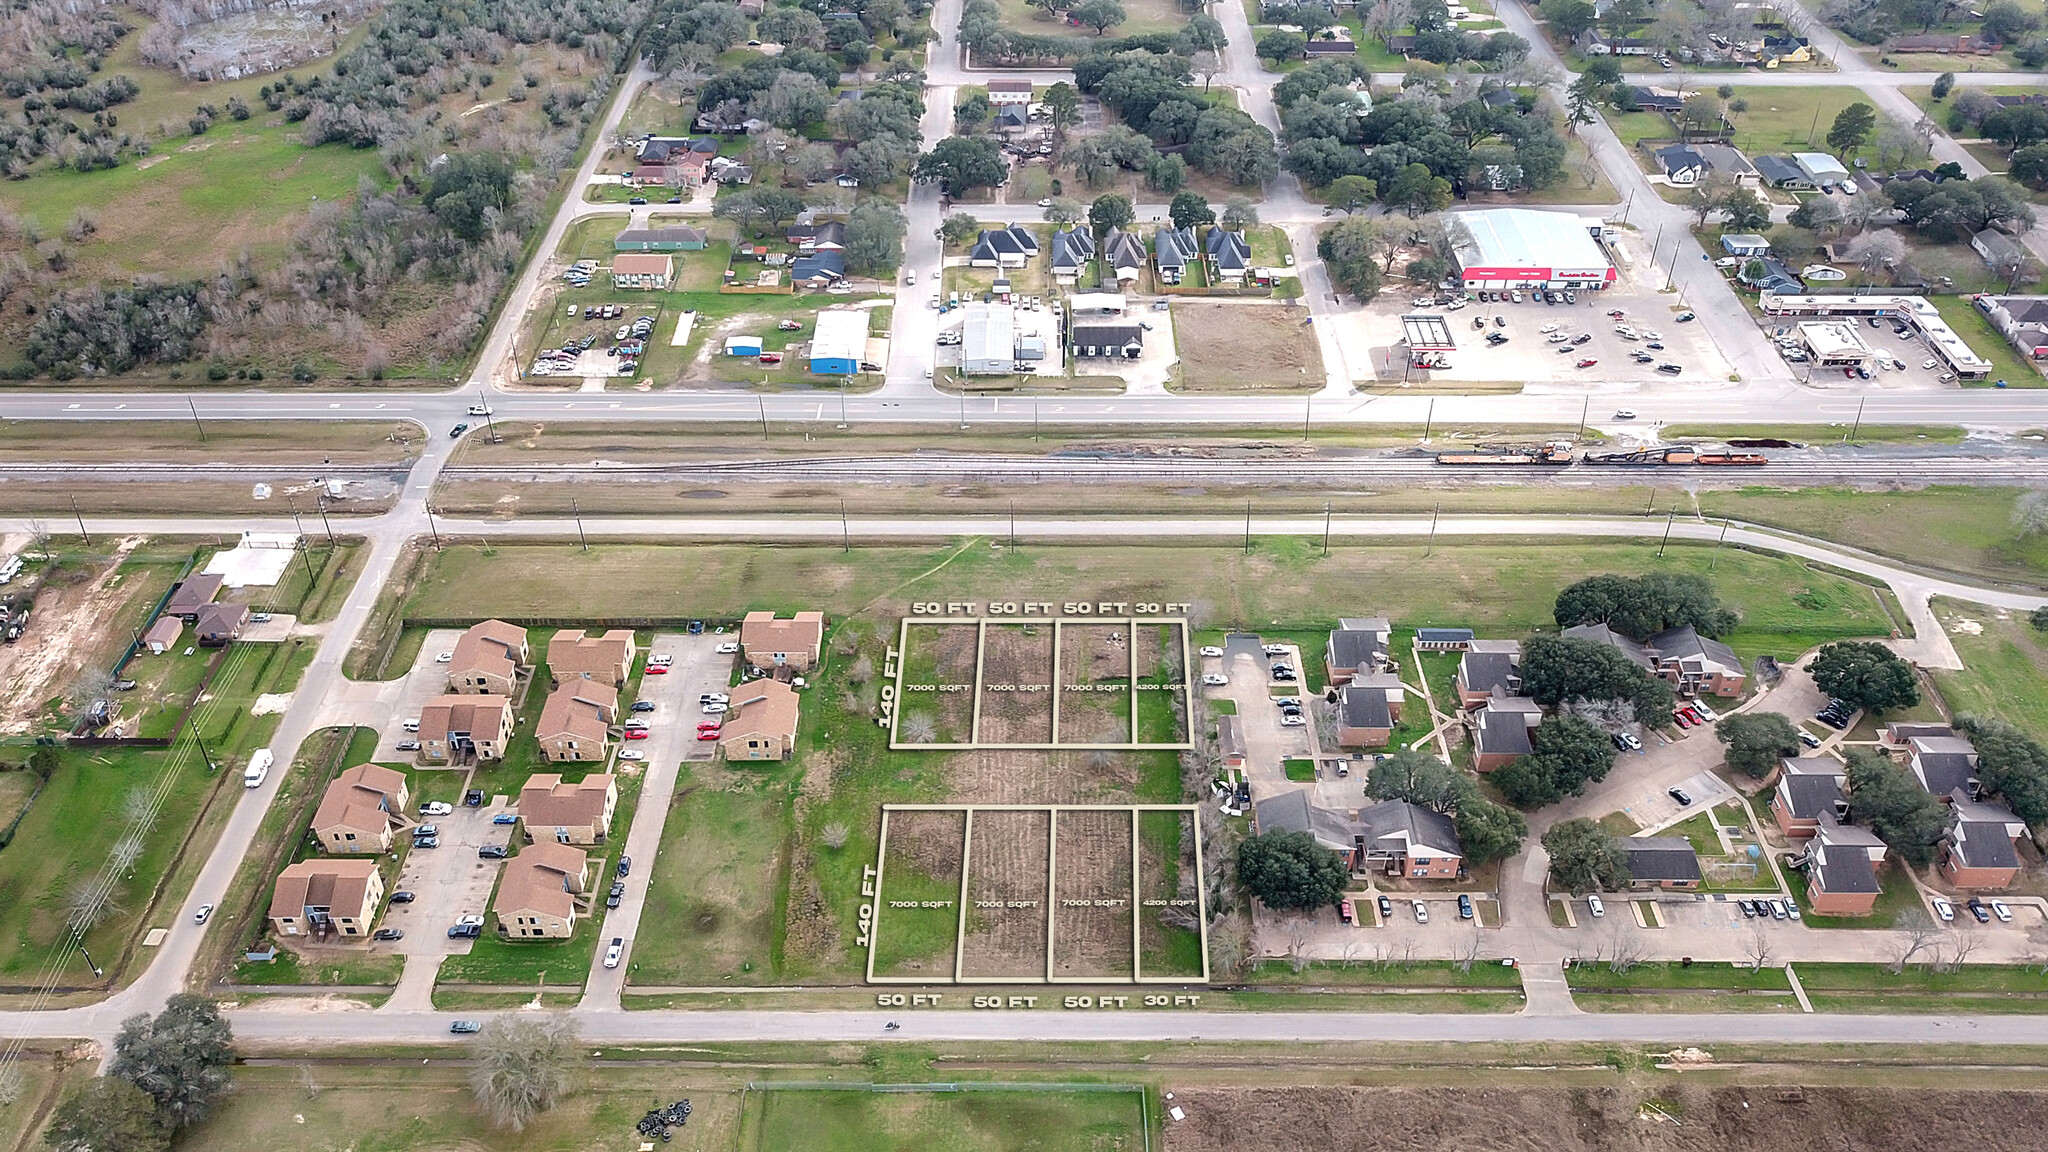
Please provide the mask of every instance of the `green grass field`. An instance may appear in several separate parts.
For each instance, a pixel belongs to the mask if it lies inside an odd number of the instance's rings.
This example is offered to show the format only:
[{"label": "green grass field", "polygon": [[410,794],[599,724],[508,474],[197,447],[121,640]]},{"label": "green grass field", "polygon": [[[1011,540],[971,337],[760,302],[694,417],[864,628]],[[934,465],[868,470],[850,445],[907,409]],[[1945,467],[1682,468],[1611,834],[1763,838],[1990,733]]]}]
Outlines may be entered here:
[{"label": "green grass field", "polygon": [[635,939],[628,980],[635,985],[716,986],[722,979],[745,985],[768,973],[778,933],[775,912],[790,819],[789,796],[780,782],[742,778],[713,787],[686,768],[664,827],[661,849],[653,864],[639,936]]},{"label": "green grass field", "polygon": [[1966,386],[1987,387],[2002,379],[2011,387],[2048,387],[2048,379],[2029,361],[2021,357],[2008,341],[1994,329],[1980,310],[1966,298],[1959,296],[1936,296],[1930,298],[1942,316],[1971,349],[1993,365],[1991,380],[1970,383]]},{"label": "green grass field", "polygon": [[1725,516],[1814,535],[1933,569],[1980,577],[2036,583],[2048,577],[2048,538],[2020,535],[2013,525],[2016,489],[1931,486],[1920,490],[1896,492],[1858,492],[1837,488],[1781,489],[1758,487],[1700,494],[1699,505],[1708,516]]},{"label": "green grass field", "polygon": [[922,1152],[1140,1152],[1144,1103],[1136,1092],[1092,1092],[1030,1091],[945,1093],[781,1090],[756,1092],[744,1119],[738,1148],[750,1152],[803,1148],[811,1152],[873,1152],[878,1149],[916,1149]]},{"label": "green grass field", "polygon": [[[1100,39],[1174,32],[1186,23],[1187,15],[1171,0],[1119,0],[1128,18],[1125,23],[1110,26]],[[1026,34],[1060,36],[1094,39],[1098,36],[1092,27],[1067,24],[1050,18],[1047,13],[1020,0],[1000,0],[1001,18],[1004,26]]]},{"label": "green grass field", "polygon": [[[2024,617],[1946,600],[1936,602],[1936,612],[1966,668],[1934,673],[1936,685],[1953,712],[1996,717],[2021,727],[2039,739],[2048,740],[2048,637],[2034,630]],[[1971,632],[1965,622],[1973,622],[1983,631]]]}]

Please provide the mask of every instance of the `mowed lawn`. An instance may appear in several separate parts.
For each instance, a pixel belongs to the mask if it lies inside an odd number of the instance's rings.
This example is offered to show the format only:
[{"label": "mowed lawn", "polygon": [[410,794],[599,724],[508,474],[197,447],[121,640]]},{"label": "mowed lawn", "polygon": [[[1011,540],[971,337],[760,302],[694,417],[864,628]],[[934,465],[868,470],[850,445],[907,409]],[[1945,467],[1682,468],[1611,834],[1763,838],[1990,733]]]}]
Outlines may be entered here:
[{"label": "mowed lawn", "polygon": [[653,864],[646,905],[632,952],[629,980],[636,985],[716,986],[723,979],[739,984],[760,981],[770,970],[776,923],[778,879],[789,833],[789,797],[782,786],[764,781],[709,779],[728,775],[706,767],[686,766],[664,827],[661,848]]},{"label": "mowed lawn", "polygon": [[1943,600],[1935,602],[1936,612],[1964,664],[1960,671],[1934,673],[1936,684],[1954,713],[1998,717],[2026,730],[2037,739],[2048,741],[2048,636],[2034,630],[2024,616],[1981,606]]},{"label": "mowed lawn", "polygon": [[745,1152],[779,1152],[789,1148],[811,1152],[874,1152],[881,1149],[914,1149],[918,1152],[1137,1152],[1142,1147],[1141,1100],[1137,1092],[1047,1092],[877,1093],[854,1091],[757,1091],[745,1117],[739,1147]]},{"label": "mowed lawn", "polygon": [[[1175,32],[1186,23],[1187,13],[1177,7],[1173,0],[1118,0],[1128,19],[1122,24],[1109,26],[1100,38],[1106,40],[1121,37]],[[1095,29],[1085,25],[1070,25],[1061,20],[1049,18],[1043,10],[1033,7],[1024,0],[999,0],[1002,25],[1027,34],[1098,38]]]},{"label": "mowed lawn", "polygon": [[1329,627],[1334,617],[1370,606],[1406,625],[1469,625],[1505,636],[1551,625],[1555,593],[1571,581],[1596,573],[1689,572],[1707,576],[1744,618],[1737,640],[1802,642],[1887,633],[1890,625],[1867,587],[1787,559],[1728,549],[1671,546],[1660,561],[1655,543],[1574,542],[1547,546],[1501,542],[1439,544],[1429,557],[1422,545],[1335,549],[1324,559],[1315,541],[1259,538],[1248,557],[1237,547],[1027,547],[1012,555],[975,540],[928,547],[875,547],[844,553],[836,546],[598,545],[585,554],[575,544],[448,547],[433,559],[405,611],[427,617],[535,616],[553,613],[735,617],[751,609],[821,609],[835,616],[878,614],[891,618],[914,599],[982,600],[994,588],[1007,599],[1060,602],[1080,597],[1193,602],[1196,627],[1235,625]]},{"label": "mowed lawn", "polygon": [[1700,507],[1705,514],[1770,525],[1868,550],[1934,569],[2003,580],[2017,579],[2039,583],[2048,573],[2048,536],[2020,534],[2013,522],[2017,489],[1931,486],[1914,492],[1862,492],[1836,488],[1775,489],[1759,487],[1699,494]]},{"label": "mowed lawn", "polygon": [[[1734,126],[1733,144],[1747,155],[1782,154],[1794,151],[1834,152],[1825,139],[1838,114],[1852,103],[1862,102],[1877,109],[1877,125],[1880,130],[1888,118],[1861,90],[1851,87],[1744,87],[1737,84],[1732,99],[1747,100],[1747,110],[1728,114]],[[1855,158],[1876,160],[1875,131],[1860,149],[1840,157],[1846,166]]]}]

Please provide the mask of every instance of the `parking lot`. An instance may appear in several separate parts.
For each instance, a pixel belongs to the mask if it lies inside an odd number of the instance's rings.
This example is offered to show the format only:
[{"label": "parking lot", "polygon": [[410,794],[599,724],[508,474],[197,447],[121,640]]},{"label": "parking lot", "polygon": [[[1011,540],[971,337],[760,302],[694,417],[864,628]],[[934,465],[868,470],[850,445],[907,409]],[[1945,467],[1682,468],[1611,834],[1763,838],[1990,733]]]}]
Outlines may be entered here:
[{"label": "parking lot", "polygon": [[[1058,315],[1050,302],[1041,302],[1034,306],[1015,306],[1015,334],[1019,339],[1035,336],[1041,338],[1045,345],[1045,359],[1036,362],[1034,373],[1047,376],[1059,376],[1065,374],[1064,351],[1060,337]],[[948,310],[938,317],[938,332],[934,363],[938,367],[958,371],[962,361],[965,308],[959,307]],[[1170,355],[1172,343],[1169,338],[1165,346]],[[1153,322],[1147,313],[1147,322]]]},{"label": "parking lot", "polygon": [[1251,783],[1254,800],[1305,786],[1286,779],[1284,760],[1315,756],[1316,749],[1313,717],[1302,727],[1283,726],[1281,709],[1274,703],[1270,666],[1283,661],[1302,673],[1298,650],[1289,645],[1287,655],[1269,656],[1262,651],[1262,638],[1252,633],[1230,633],[1222,646],[1223,656],[1200,658],[1200,674],[1220,674],[1229,678],[1226,686],[1205,685],[1201,690],[1209,699],[1229,699],[1235,704],[1246,746],[1246,779]]},{"label": "parking lot", "polygon": [[388,688],[378,694],[386,710],[372,723],[379,731],[377,761],[414,763],[418,752],[398,750],[397,744],[416,741],[417,733],[404,730],[404,723],[418,719],[425,704],[448,692],[448,664],[438,662],[438,655],[451,652],[464,632],[459,629],[435,629],[428,633],[412,666],[396,685],[395,691]]},{"label": "parking lot", "polygon": [[1789,367],[1800,374],[1802,382],[1818,388],[1849,388],[1891,390],[1943,390],[1959,386],[1953,379],[1941,379],[1949,374],[1946,365],[1936,358],[1924,339],[1915,329],[1887,318],[1838,318],[1856,327],[1858,337],[1883,361],[1904,364],[1903,369],[1876,363],[1867,366],[1867,381],[1853,369],[1819,366],[1810,360],[1794,358],[1802,353],[1787,354],[1787,345],[1797,347],[1799,317],[1764,317],[1760,324],[1763,336],[1778,346]]},{"label": "parking lot", "polygon": [[439,829],[439,848],[410,850],[392,890],[414,892],[414,902],[389,904],[379,927],[401,928],[406,936],[389,946],[395,953],[411,956],[467,955],[473,945],[469,939],[450,939],[446,932],[462,914],[485,914],[503,861],[480,859],[477,850],[486,845],[509,846],[516,826],[492,823],[496,816],[513,810],[498,797],[480,808],[457,806],[450,816],[419,818]]}]

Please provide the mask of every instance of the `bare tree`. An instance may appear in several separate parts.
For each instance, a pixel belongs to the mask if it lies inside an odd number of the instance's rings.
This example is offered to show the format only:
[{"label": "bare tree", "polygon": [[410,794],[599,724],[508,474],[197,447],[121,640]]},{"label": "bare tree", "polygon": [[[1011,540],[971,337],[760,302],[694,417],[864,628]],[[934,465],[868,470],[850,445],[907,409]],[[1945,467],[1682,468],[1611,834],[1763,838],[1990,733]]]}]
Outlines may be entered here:
[{"label": "bare tree", "polygon": [[2048,530],[2048,491],[2036,489],[2022,491],[2015,499],[2010,518],[2012,525],[2021,537],[2036,535]]},{"label": "bare tree", "polygon": [[864,685],[872,679],[875,673],[874,663],[870,656],[863,654],[850,665],[845,674],[848,681],[857,685]]},{"label": "bare tree", "polygon": [[1743,945],[1744,955],[1750,960],[1752,972],[1759,971],[1773,959],[1771,946],[1772,937],[1759,922],[1751,922],[1749,935]]},{"label": "bare tree", "polygon": [[1959,928],[1950,928],[1929,966],[1935,973],[1952,974],[1959,971],[1981,944],[1981,939],[1973,933],[1964,932]]},{"label": "bare tree", "polygon": [[570,1070],[578,1045],[576,1024],[566,1013],[550,1012],[495,1016],[485,1024],[472,1049],[471,1086],[485,1114],[496,1124],[519,1132],[540,1113],[552,1109],[570,1091]]},{"label": "bare tree", "polygon": [[82,936],[121,910],[121,906],[113,899],[111,877],[109,872],[97,872],[77,878],[67,889],[63,906],[67,928]]},{"label": "bare tree", "polygon": [[1905,257],[1906,247],[1900,236],[1894,231],[1888,229],[1863,234],[1850,242],[1844,250],[1845,257],[1857,265],[1867,284],[1876,273],[1894,266]]},{"label": "bare tree", "polygon": [[324,1088],[315,1077],[310,1063],[304,1063],[299,1066],[300,1081],[309,1099],[317,1098]]},{"label": "bare tree", "polygon": [[1898,975],[1914,958],[1934,944],[1941,933],[1924,911],[1916,910],[1896,922],[1888,951],[1889,961],[1885,966],[1887,973]]},{"label": "bare tree", "polygon": [[1195,54],[1192,64],[1192,72],[1202,79],[1205,93],[1209,90],[1214,75],[1224,70],[1224,63],[1219,53],[1211,50],[1202,50]]},{"label": "bare tree", "polygon": [[20,1068],[12,1062],[0,1065],[0,1108],[9,1107],[19,1101],[23,1093],[24,1077]]},{"label": "bare tree", "polygon": [[1310,940],[1309,923],[1302,917],[1292,917],[1282,926],[1287,948],[1286,956],[1291,970],[1298,974],[1306,970],[1312,962],[1307,950]]},{"label": "bare tree", "polygon": [[826,825],[821,831],[821,838],[826,847],[836,850],[844,848],[849,839],[850,833],[848,826],[842,822],[834,822]]},{"label": "bare tree", "polygon": [[1482,949],[1480,935],[1476,929],[1465,934],[1464,938],[1455,948],[1452,957],[1458,972],[1470,972],[1477,960]]}]

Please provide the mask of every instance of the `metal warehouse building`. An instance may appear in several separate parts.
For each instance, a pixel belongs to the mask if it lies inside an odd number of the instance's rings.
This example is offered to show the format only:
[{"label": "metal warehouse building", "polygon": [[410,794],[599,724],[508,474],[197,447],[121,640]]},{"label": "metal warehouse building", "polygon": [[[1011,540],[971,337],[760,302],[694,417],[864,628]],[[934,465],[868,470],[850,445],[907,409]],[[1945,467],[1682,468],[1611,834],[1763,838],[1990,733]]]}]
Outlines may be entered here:
[{"label": "metal warehouse building", "polygon": [[1454,247],[1466,290],[1553,289],[1601,289],[1616,281],[1615,268],[1595,235],[1601,224],[1570,213],[1508,208],[1457,213],[1453,219],[1466,231]]},{"label": "metal warehouse building", "polygon": [[839,309],[819,312],[810,351],[810,372],[821,375],[851,375],[857,372],[866,347],[868,331],[868,313],[864,310]]},{"label": "metal warehouse building", "polygon": [[1015,323],[1015,311],[1012,306],[975,302],[967,305],[963,325],[962,372],[968,375],[1000,375],[1014,372],[1017,357]]}]

